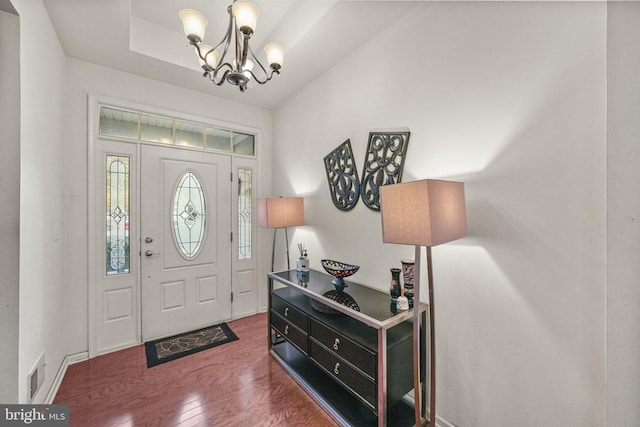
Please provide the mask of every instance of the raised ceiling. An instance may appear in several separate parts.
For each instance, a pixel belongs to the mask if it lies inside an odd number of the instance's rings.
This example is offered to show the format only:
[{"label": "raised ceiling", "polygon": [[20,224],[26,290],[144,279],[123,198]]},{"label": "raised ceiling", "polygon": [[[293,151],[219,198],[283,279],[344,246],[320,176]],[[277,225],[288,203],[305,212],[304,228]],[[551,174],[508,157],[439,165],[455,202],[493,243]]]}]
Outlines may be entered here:
[{"label": "raised ceiling", "polygon": [[257,27],[251,42],[254,51],[259,58],[264,58],[263,45],[275,40],[285,48],[285,56],[282,73],[265,85],[255,85],[242,94],[237,87],[226,84],[220,87],[203,78],[193,48],[188,47],[178,15],[179,9],[190,8],[201,10],[209,20],[204,42],[214,45],[218,43],[226,30],[228,16],[226,10],[232,0],[48,0],[44,2],[63,48],[67,56],[248,104],[269,108],[273,108],[391,24],[406,15],[415,6],[415,2],[391,1],[297,0],[254,0],[260,11]]}]

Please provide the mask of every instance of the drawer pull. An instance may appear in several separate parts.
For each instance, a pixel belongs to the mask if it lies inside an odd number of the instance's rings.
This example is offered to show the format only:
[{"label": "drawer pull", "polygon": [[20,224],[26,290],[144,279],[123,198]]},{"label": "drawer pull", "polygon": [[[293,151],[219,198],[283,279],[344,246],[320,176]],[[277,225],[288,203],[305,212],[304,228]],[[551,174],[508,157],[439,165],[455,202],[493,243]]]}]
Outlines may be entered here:
[{"label": "drawer pull", "polygon": [[287,317],[288,315],[289,308],[287,306],[284,311],[284,316]]},{"label": "drawer pull", "polygon": [[284,332],[285,335],[288,335],[289,329],[289,325],[285,325]]},{"label": "drawer pull", "polygon": [[337,338],[336,338],[333,345],[333,349],[336,351],[338,351],[340,342],[341,341]]},{"label": "drawer pull", "polygon": [[339,374],[340,363],[336,363],[333,370],[336,375],[340,375]]}]

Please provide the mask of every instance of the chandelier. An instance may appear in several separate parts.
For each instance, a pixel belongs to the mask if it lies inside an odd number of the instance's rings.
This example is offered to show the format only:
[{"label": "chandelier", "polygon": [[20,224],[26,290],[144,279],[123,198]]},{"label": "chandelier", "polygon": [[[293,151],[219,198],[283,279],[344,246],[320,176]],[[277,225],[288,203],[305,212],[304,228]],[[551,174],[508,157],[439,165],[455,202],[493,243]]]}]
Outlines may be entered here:
[{"label": "chandelier", "polygon": [[[200,12],[192,9],[183,9],[178,13],[183,25],[185,33],[189,42],[188,46],[194,46],[200,64],[204,72],[203,76],[219,86],[226,82],[238,86],[242,93],[246,90],[248,82],[253,79],[260,84],[264,84],[273,78],[274,74],[278,74],[283,62],[283,50],[277,43],[269,43],[264,48],[270,68],[269,73],[256,57],[249,44],[250,39],[255,29],[258,16],[258,9],[250,0],[236,0],[228,7],[229,21],[227,30],[222,40],[214,47],[203,42],[208,19]],[[228,52],[231,59],[225,59]],[[254,72],[256,63],[259,68]]]}]

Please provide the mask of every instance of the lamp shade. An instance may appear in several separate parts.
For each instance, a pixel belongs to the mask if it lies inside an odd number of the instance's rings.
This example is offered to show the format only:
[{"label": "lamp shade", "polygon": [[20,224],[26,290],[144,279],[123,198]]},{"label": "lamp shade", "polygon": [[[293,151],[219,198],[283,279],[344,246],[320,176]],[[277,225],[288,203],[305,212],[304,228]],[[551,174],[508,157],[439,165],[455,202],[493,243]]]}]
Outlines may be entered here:
[{"label": "lamp shade", "polygon": [[434,246],[461,238],[467,234],[466,208],[463,182],[458,182],[427,179],[413,182],[380,186],[380,200],[383,235],[383,242],[421,246]]},{"label": "lamp shade", "polygon": [[267,56],[267,60],[269,64],[272,68],[278,68],[282,67],[283,63],[283,59],[284,53],[282,48],[279,44],[275,43],[270,43],[265,45],[264,49]]},{"label": "lamp shade", "polygon": [[199,42],[204,39],[205,31],[208,21],[204,15],[198,11],[193,9],[184,9],[179,12],[179,16],[183,24],[184,31],[188,39],[192,42]]},{"label": "lamp shade", "polygon": [[255,4],[248,0],[236,0],[232,5],[232,13],[235,19],[237,27],[241,32],[249,32],[250,35],[255,31],[257,20],[259,13]]},{"label": "lamp shade", "polygon": [[278,228],[304,225],[304,199],[300,197],[294,198],[267,198],[259,199],[258,208],[258,222],[260,227]]}]

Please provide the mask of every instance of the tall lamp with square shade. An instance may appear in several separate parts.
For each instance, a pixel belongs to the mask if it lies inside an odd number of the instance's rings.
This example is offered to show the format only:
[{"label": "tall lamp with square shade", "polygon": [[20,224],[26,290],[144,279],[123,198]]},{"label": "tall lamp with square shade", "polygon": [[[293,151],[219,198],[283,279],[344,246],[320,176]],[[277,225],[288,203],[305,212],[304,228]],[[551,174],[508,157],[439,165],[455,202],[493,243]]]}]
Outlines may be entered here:
[{"label": "tall lamp with square shade", "polygon": [[289,251],[289,247],[287,227],[304,225],[304,199],[300,197],[288,198],[279,197],[277,198],[263,198],[259,199],[258,208],[258,222],[260,227],[275,228],[273,237],[272,258],[271,270],[274,271],[275,248],[276,240],[276,233],[278,229],[284,228],[285,232],[287,264],[287,269],[290,269]]},{"label": "tall lamp with square shade", "polygon": [[[426,252],[429,301],[428,309],[429,317],[430,352],[429,375],[429,414],[427,426],[435,427],[436,423],[435,341],[434,303],[432,259],[431,247],[459,239],[467,234],[466,211],[463,182],[458,182],[426,179],[407,183],[380,186],[380,196],[383,242],[410,245],[415,245],[415,287],[413,317],[414,326],[420,325],[420,263],[421,247],[426,246]],[[423,425],[420,380],[420,327],[413,327],[413,355],[415,410],[416,426]]]}]

